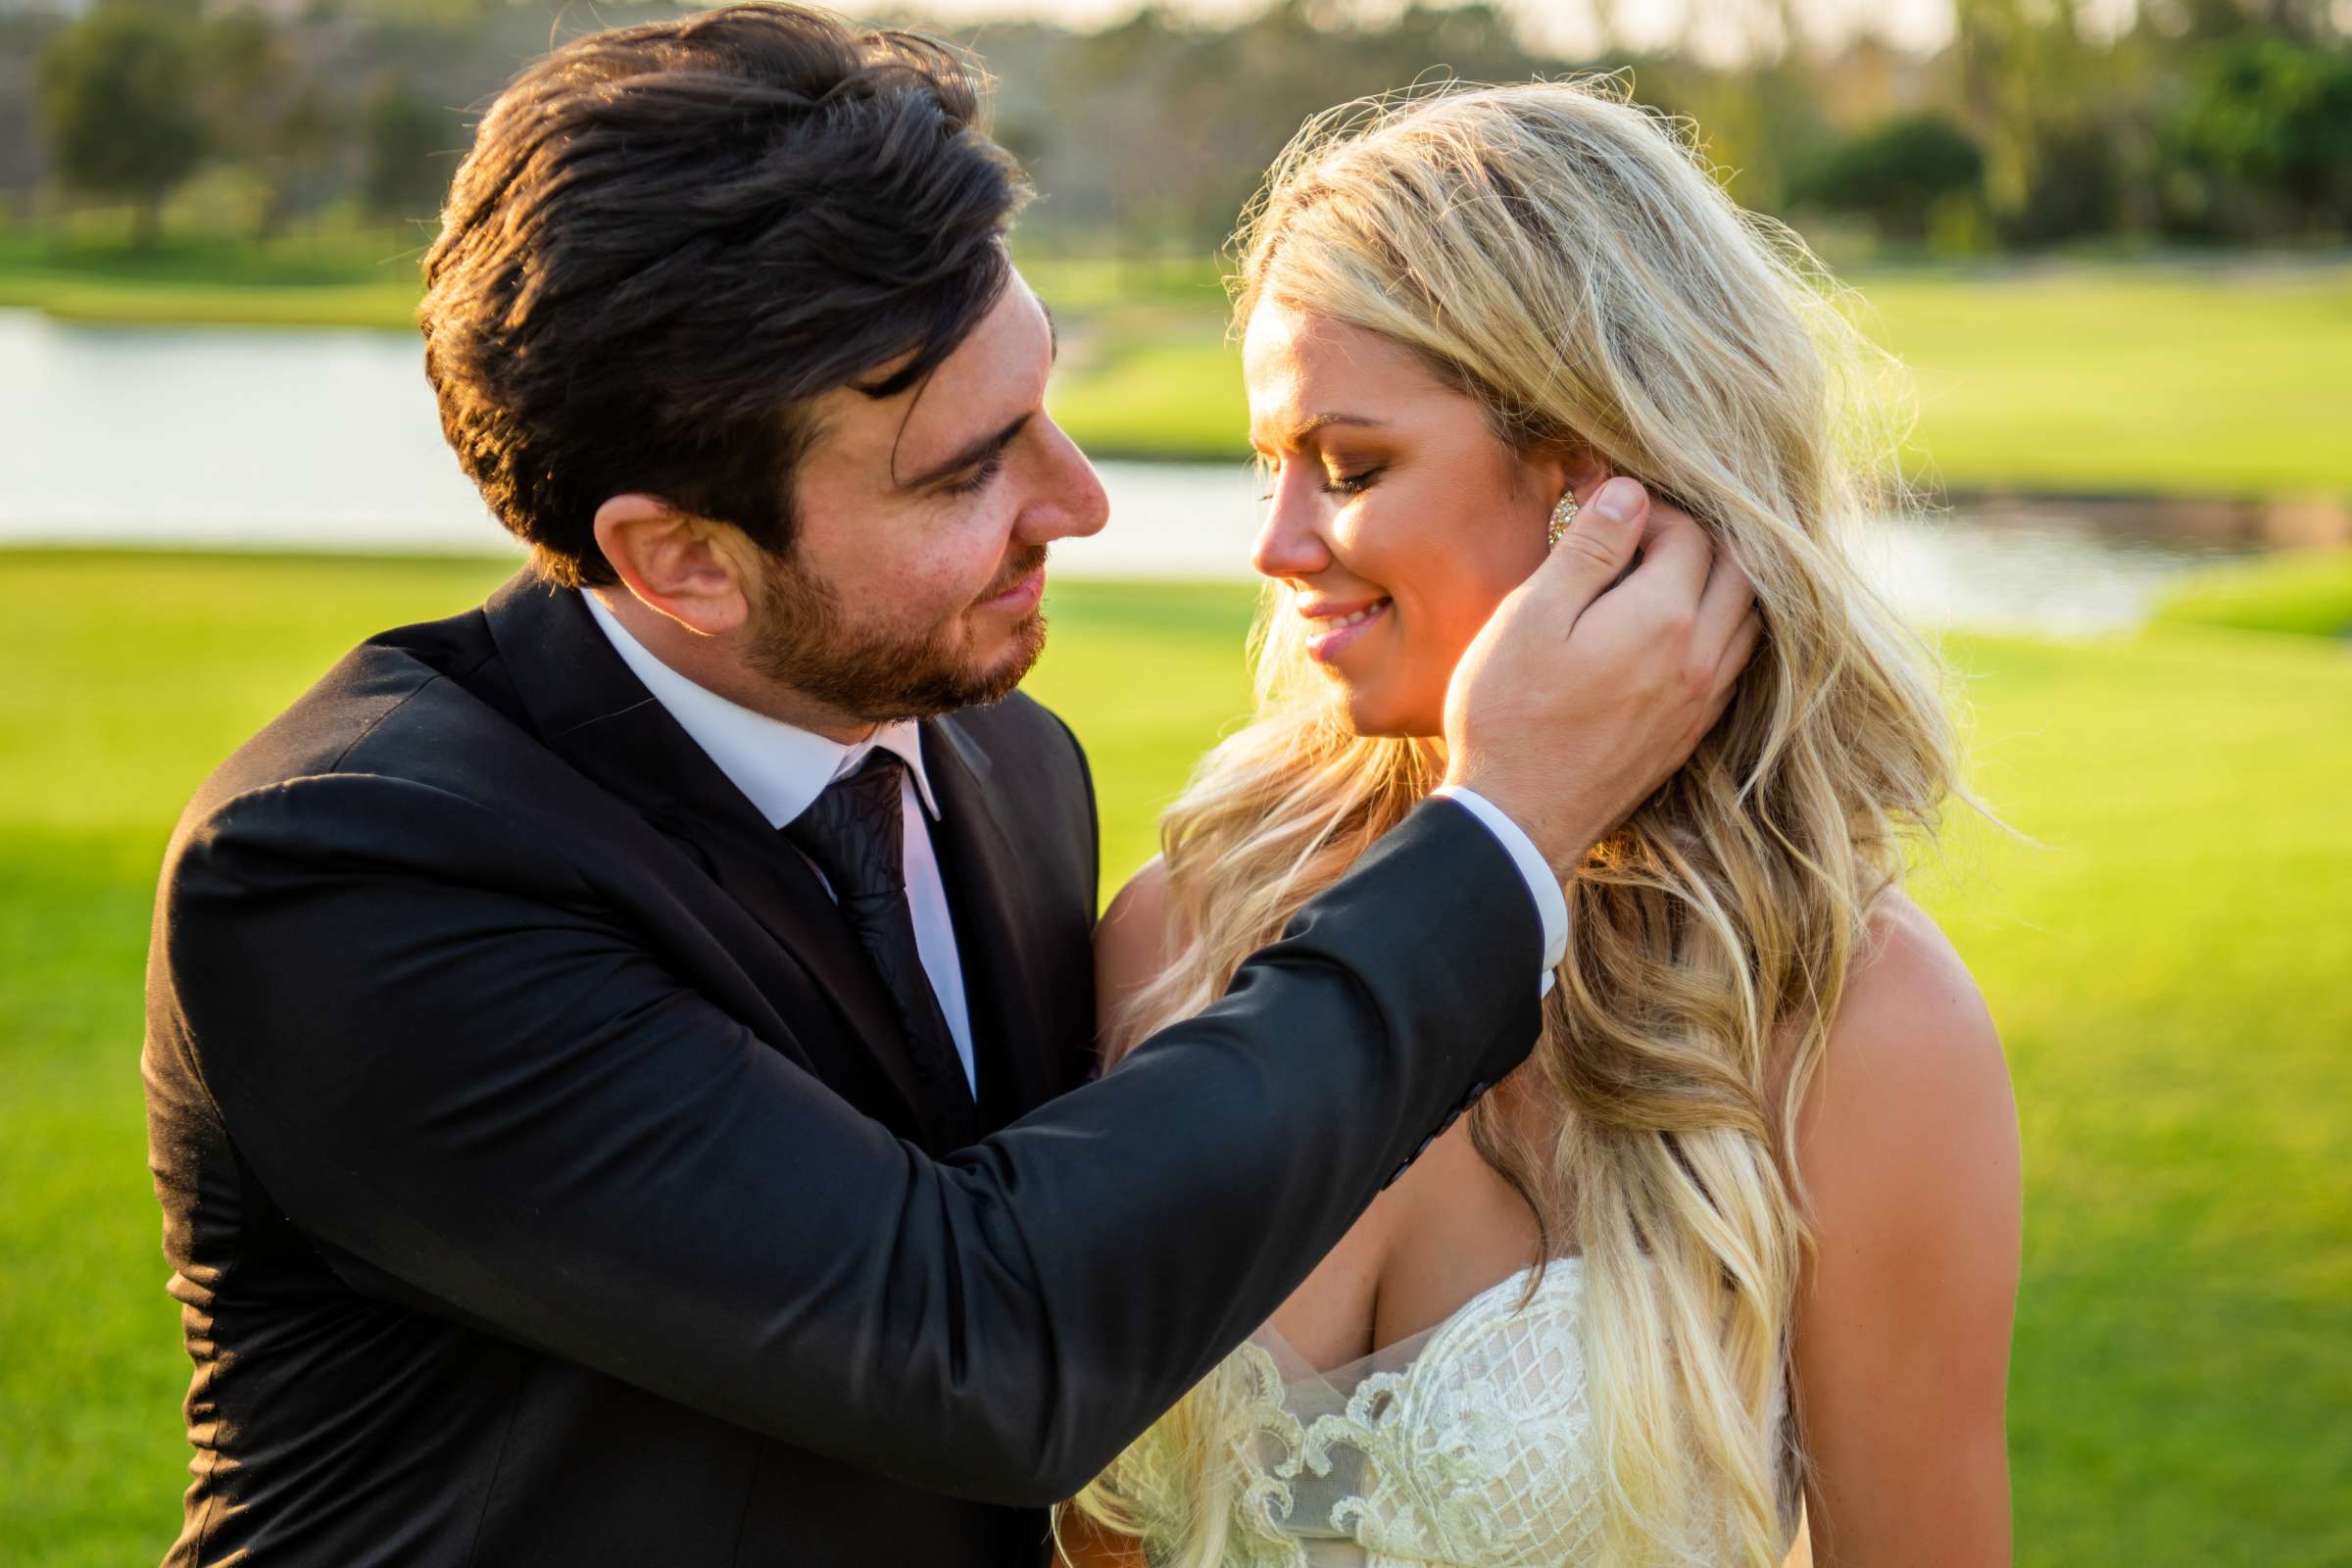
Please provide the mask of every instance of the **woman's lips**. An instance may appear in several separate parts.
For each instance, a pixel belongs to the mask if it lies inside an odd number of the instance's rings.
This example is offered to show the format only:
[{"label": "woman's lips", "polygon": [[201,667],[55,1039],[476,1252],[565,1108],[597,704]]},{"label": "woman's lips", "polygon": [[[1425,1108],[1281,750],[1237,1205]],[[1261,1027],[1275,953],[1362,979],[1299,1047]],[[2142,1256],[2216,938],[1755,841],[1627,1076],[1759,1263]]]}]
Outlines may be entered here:
[{"label": "woman's lips", "polygon": [[1337,616],[1309,617],[1314,629],[1305,647],[1309,656],[1319,662],[1334,662],[1348,646],[1384,621],[1392,607],[1390,600],[1383,598],[1346,614]]}]

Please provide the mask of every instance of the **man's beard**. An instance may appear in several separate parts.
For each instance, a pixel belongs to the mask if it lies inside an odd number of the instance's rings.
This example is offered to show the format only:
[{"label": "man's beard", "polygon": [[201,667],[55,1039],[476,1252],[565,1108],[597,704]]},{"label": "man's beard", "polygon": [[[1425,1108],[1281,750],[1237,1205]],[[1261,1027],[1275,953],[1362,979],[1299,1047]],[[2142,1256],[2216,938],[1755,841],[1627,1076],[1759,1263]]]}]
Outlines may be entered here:
[{"label": "man's beard", "polygon": [[[1046,642],[1046,620],[1042,610],[1033,612],[1013,628],[1011,650],[992,665],[977,665],[960,647],[961,613],[909,639],[894,640],[848,630],[837,596],[787,552],[761,578],[759,626],[745,658],[754,669],[858,721],[876,723],[927,717],[999,701],[1012,691],[1035,663]],[[1006,591],[1046,565],[1047,548],[1034,545],[1016,556],[981,599]]]}]

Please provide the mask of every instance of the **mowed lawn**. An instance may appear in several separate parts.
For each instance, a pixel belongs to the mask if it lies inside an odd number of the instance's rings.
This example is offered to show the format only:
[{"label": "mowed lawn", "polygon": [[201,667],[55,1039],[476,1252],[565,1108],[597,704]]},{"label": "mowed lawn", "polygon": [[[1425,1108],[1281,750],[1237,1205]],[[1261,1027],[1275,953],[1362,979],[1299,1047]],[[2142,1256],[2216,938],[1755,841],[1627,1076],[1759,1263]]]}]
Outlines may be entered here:
[{"label": "mowed lawn", "polygon": [[[2073,645],[1955,637],[1982,789],[2037,847],[1966,827],[1922,889],[1984,983],[2009,1049],[2023,1115],[2030,1209],[2012,1411],[2020,1562],[2044,1565],[2324,1565],[2352,1559],[2352,653],[2323,638],[2170,625],[2134,640]],[[464,608],[505,575],[500,563],[0,553],[0,1560],[27,1565],[153,1562],[172,1534],[185,1457],[175,1408],[186,1379],[146,1174],[137,1069],[140,979],[154,868],[176,808],[214,762],[368,631]],[[1068,716],[1095,756],[1113,879],[1149,854],[1153,817],[1200,749],[1243,705],[1243,589],[1064,584],[1054,591],[1054,642],[1030,688]]]}]

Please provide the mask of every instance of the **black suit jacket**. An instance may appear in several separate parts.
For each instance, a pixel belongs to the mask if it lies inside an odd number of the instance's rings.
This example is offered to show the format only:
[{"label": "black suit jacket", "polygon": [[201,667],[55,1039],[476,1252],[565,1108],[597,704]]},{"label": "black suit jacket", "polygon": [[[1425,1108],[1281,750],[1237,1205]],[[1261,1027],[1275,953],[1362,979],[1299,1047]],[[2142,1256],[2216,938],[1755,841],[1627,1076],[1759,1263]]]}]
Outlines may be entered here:
[{"label": "black suit jacket", "polygon": [[146,1067],[153,1169],[194,1374],[185,1408],[195,1473],[172,1564],[946,1564],[1042,1561],[1046,1503],[1070,1494],[1270,1312],[1427,1137],[1521,1057],[1536,1034],[1540,928],[1508,857],[1459,807],[1429,804],[1241,972],[1227,999],[1087,1086],[1097,834],[1083,755],[1060,721],[1022,697],[924,726],[941,858],[966,972],[989,1138],[961,1152],[921,1148],[911,1072],[888,999],[813,876],[621,663],[575,596],[518,579],[474,612],[370,639],[226,763],[191,804],[166,857],[152,952]]}]

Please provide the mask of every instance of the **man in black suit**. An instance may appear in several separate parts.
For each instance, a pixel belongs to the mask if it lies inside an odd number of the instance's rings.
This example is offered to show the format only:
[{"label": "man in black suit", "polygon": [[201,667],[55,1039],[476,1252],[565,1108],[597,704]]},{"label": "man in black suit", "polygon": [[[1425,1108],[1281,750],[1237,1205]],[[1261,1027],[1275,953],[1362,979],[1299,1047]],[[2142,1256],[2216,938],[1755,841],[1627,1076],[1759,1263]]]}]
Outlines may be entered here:
[{"label": "man in black suit", "polygon": [[[192,803],[169,851],[157,908],[146,1056],[153,1165],[194,1372],[185,1413],[196,1458],[174,1563],[1038,1563],[1045,1516],[1268,1313],[1416,1149],[1527,1052],[1566,918],[1556,874],[1624,814],[1711,722],[1726,684],[1657,678],[1739,650],[1728,627],[1677,633],[1709,570],[1694,529],[1596,516],[1496,619],[1456,693],[1455,801],[1429,803],[1241,972],[1227,999],[1088,1085],[1097,835],[1084,755],[1058,719],[1010,690],[1038,653],[1045,546],[1103,523],[1100,485],[1042,409],[1052,327],[1001,246],[1018,176],[971,125],[970,86],[943,53],[787,8],[742,8],[583,39],[525,73],[485,118],[427,263],[426,358],[453,447],[535,564],[478,610],[370,638],[226,763]],[[1581,620],[1645,536],[1648,559]]]}]

